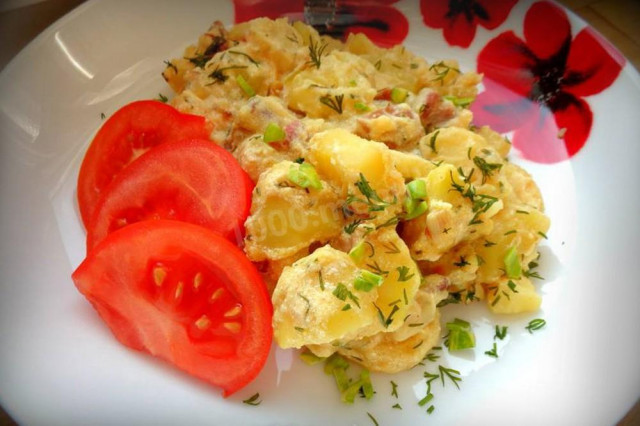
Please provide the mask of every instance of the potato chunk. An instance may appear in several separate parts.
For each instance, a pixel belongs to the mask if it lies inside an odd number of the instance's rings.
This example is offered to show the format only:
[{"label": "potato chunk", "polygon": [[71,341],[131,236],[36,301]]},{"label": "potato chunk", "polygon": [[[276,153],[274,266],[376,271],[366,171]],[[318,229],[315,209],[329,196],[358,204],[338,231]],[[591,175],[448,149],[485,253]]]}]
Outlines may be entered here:
[{"label": "potato chunk", "polygon": [[378,297],[376,301],[376,310],[383,324],[383,331],[393,331],[402,326],[420,285],[420,273],[416,264],[411,257],[408,247],[393,229],[383,228],[381,230],[368,234],[363,241],[365,254],[356,262],[359,266],[383,277],[384,281],[378,289]]},{"label": "potato chunk", "polygon": [[275,341],[283,348],[299,348],[304,345],[331,344],[348,341],[358,336],[363,330],[371,327],[378,319],[373,303],[378,295],[376,288],[370,291],[360,291],[354,288],[354,282],[359,273],[360,269],[347,254],[327,245],[316,250],[312,254],[297,261],[291,266],[284,269],[274,291],[272,298],[274,308],[273,323]]},{"label": "potato chunk", "polygon": [[246,231],[245,244],[245,251],[250,259],[254,261],[281,259],[292,255],[315,242],[322,242],[339,233],[343,226],[343,217],[338,213],[341,204],[339,199],[326,182],[322,182],[322,189],[303,188],[291,182],[289,175],[291,168],[296,168],[298,164],[288,161],[282,161],[261,174],[253,194],[251,213],[245,224]]},{"label": "potato chunk", "polygon": [[505,277],[497,281],[497,283],[487,287],[486,291],[487,293],[486,299],[491,311],[500,314],[516,314],[520,313],[533,312],[539,309],[541,302],[541,298],[536,292],[534,286],[528,278],[522,277],[517,280],[510,280]]},{"label": "potato chunk", "polygon": [[351,195],[360,200],[367,201],[368,195],[363,192],[363,187],[356,184],[363,183],[363,176],[380,200],[372,203],[385,207],[371,215],[371,205],[361,201],[349,203],[349,209],[355,213],[368,217],[375,216],[369,223],[379,225],[402,210],[402,204],[405,194],[404,179],[394,166],[394,161],[389,149],[384,144],[363,139],[343,129],[333,129],[316,134],[310,141],[309,154],[309,159],[316,167],[319,174],[329,180],[337,190],[338,194],[345,200]]}]

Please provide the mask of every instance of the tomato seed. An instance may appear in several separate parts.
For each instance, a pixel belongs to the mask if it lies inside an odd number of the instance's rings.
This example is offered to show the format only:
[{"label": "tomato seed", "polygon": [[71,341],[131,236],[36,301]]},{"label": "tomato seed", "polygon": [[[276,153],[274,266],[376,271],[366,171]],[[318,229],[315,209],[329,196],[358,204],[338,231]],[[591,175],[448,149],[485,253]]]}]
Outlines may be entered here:
[{"label": "tomato seed", "polygon": [[238,316],[236,315],[240,314],[242,307],[239,305],[237,305],[224,313],[224,317],[228,318]]},{"label": "tomato seed", "polygon": [[211,322],[207,316],[206,315],[202,315],[195,323],[196,327],[200,330],[204,330],[208,328],[210,326]]},{"label": "tomato seed", "polygon": [[163,284],[164,280],[166,277],[167,273],[165,269],[161,267],[155,267],[152,272],[153,276],[153,280],[154,282],[157,286],[161,286]]},{"label": "tomato seed", "polygon": [[179,299],[181,296],[183,292],[184,283],[181,281],[180,281],[177,286],[175,292],[175,299]]},{"label": "tomato seed", "polygon": [[223,325],[226,329],[233,333],[237,333],[239,332],[241,328],[241,324],[237,322],[225,322]]},{"label": "tomato seed", "polygon": [[203,276],[201,272],[198,272],[194,277],[193,281],[193,285],[196,290],[199,288],[203,281]]},{"label": "tomato seed", "polygon": [[223,290],[222,288],[218,288],[217,290],[213,292],[209,300],[209,302],[213,302],[222,296]]}]

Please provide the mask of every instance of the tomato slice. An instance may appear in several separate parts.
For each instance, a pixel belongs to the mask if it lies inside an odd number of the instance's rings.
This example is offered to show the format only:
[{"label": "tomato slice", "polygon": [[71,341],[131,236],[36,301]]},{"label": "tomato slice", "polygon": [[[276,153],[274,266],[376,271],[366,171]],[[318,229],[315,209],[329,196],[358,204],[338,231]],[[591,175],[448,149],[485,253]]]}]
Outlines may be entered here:
[{"label": "tomato slice", "polygon": [[181,113],[174,108],[159,101],[144,100],[130,103],[117,111],[104,123],[94,138],[85,155],[78,177],[78,198],[79,208],[83,223],[87,226],[100,195],[116,174],[138,157],[152,147],[165,142],[194,138],[209,139],[210,127],[206,124],[205,117]]},{"label": "tomato slice", "polygon": [[218,232],[230,241],[241,242],[244,234],[244,223],[250,210],[253,185],[247,175],[230,153],[210,141],[202,140],[186,140],[157,146],[141,156],[120,172],[103,192],[88,226],[87,245],[88,251],[109,233],[129,224],[148,219],[169,219],[185,221],[203,226]]},{"label": "tomato slice", "polygon": [[272,307],[265,285],[256,269],[239,248],[214,232],[199,226],[178,221],[154,220],[139,222],[112,233],[93,249],[72,276],[78,289],[91,303],[119,341],[125,345],[154,355],[193,375],[221,387],[225,396],[231,395],[254,379],[265,365],[272,341]]}]

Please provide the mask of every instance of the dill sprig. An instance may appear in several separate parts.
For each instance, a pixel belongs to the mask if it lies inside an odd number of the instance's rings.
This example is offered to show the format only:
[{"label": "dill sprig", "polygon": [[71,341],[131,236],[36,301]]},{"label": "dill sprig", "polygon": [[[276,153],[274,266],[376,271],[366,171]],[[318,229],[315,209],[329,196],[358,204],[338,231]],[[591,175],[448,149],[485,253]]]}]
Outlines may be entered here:
[{"label": "dill sprig", "polygon": [[507,326],[498,327],[500,326],[496,325],[495,328],[494,341],[496,338],[502,340],[506,337],[508,328]]},{"label": "dill sprig", "polygon": [[489,356],[496,358],[498,358],[497,347],[496,343],[494,342],[491,350],[485,351],[484,353]]},{"label": "dill sprig", "polygon": [[231,54],[239,55],[243,56],[249,60],[250,62],[258,67],[259,67],[260,63],[256,60],[246,53],[238,51],[230,50],[226,51]]},{"label": "dill sprig", "polygon": [[309,42],[309,48],[308,46],[309,52],[310,62],[318,69],[320,68],[321,64],[322,57],[324,52],[328,46],[327,42],[322,44],[318,41],[314,43],[313,37],[310,37]]},{"label": "dill sprig", "polygon": [[480,157],[476,156],[472,159],[474,163],[482,173],[482,183],[484,184],[487,178],[491,177],[493,173],[498,171],[502,168],[502,163],[490,163]]},{"label": "dill sprig", "polygon": [[544,319],[536,318],[538,319],[531,320],[525,328],[526,329],[527,329],[532,335],[533,331],[538,330],[542,328],[546,325],[546,321]]},{"label": "dill sprig", "polygon": [[443,388],[445,384],[445,375],[456,387],[456,388],[460,389],[458,382],[462,380],[461,376],[460,378],[461,373],[457,370],[450,368],[443,367],[442,365],[439,365],[440,377],[442,382]]},{"label": "dill sprig", "polygon": [[454,67],[447,65],[443,61],[439,61],[439,62],[432,64],[429,68],[430,71],[434,71],[437,77],[431,80],[434,81],[443,81],[451,70],[460,74],[460,70]]},{"label": "dill sprig", "polygon": [[389,314],[385,319],[385,317],[382,311],[375,302],[372,302],[378,313],[378,316],[383,326],[386,328],[393,322],[393,317],[395,314],[399,309],[399,308],[396,303],[393,306]]},{"label": "dill sprig", "polygon": [[343,110],[343,106],[344,94],[337,95],[333,95],[333,99],[330,95],[325,95],[320,97],[319,100],[321,103],[335,111],[339,114],[342,114]]},{"label": "dill sprig", "polygon": [[260,394],[258,393],[256,393],[249,398],[245,400],[242,402],[248,405],[256,406],[260,404],[262,401],[258,398],[260,398]]},{"label": "dill sprig", "polygon": [[226,42],[226,38],[219,36],[215,36],[213,39],[211,44],[206,48],[204,52],[193,57],[187,59],[197,67],[204,68],[207,62],[212,59],[215,54],[216,53],[222,50],[222,48]]},{"label": "dill sprig", "polygon": [[223,83],[229,78],[223,71],[234,69],[245,69],[248,67],[245,65],[229,65],[231,66],[221,67],[217,66],[209,75],[209,77],[215,80],[214,83],[217,82]]},{"label": "dill sprig", "polygon": [[401,282],[407,281],[412,278],[415,274],[409,274],[410,270],[410,268],[406,266],[403,265],[396,268],[399,274],[398,281]]}]

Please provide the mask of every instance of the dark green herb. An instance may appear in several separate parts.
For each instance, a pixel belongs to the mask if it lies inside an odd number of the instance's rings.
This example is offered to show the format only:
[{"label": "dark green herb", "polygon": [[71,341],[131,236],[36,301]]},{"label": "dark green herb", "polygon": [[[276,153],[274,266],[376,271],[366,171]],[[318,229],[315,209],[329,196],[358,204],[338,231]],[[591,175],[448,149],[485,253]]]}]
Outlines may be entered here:
[{"label": "dark green herb", "polygon": [[531,320],[527,326],[524,328],[526,329],[532,334],[533,332],[542,328],[546,325],[546,321],[543,319],[538,318],[538,319]]},{"label": "dark green herb", "polygon": [[343,283],[338,283],[332,294],[340,300],[345,302],[347,298],[351,300],[360,309],[359,300]]},{"label": "dark green herb", "polygon": [[253,64],[259,67],[260,63],[254,59],[249,55],[243,52],[236,51],[232,50],[227,50],[228,53],[233,54],[244,56],[246,58]]},{"label": "dark green herb", "polygon": [[248,67],[245,65],[232,65],[220,68],[218,65],[208,76],[213,79],[215,84],[217,82],[224,83],[228,78],[224,71],[235,69],[245,69]]},{"label": "dark green herb", "polygon": [[245,400],[242,402],[248,405],[256,406],[260,404],[262,401],[258,398],[260,398],[260,394],[258,393],[256,393],[249,398]]},{"label": "dark green herb", "polygon": [[329,95],[320,96],[319,100],[322,104],[330,108],[335,111],[339,114],[342,114],[343,110],[343,105],[344,93],[339,95],[334,95],[333,98]]},{"label": "dark green herb", "polygon": [[309,40],[309,45],[308,49],[309,49],[310,62],[318,69],[320,68],[321,64],[322,56],[325,50],[329,45],[326,43],[320,44],[320,41],[315,42],[311,36]]},{"label": "dark green herb", "polygon": [[496,358],[498,358],[497,347],[496,343],[494,342],[491,350],[485,351],[484,353],[489,356]]},{"label": "dark green herb", "polygon": [[407,281],[412,278],[415,274],[409,274],[410,270],[410,268],[406,266],[403,265],[396,268],[398,272],[399,276],[398,281],[402,282]]}]

